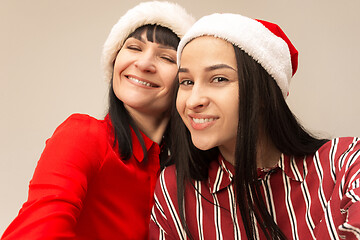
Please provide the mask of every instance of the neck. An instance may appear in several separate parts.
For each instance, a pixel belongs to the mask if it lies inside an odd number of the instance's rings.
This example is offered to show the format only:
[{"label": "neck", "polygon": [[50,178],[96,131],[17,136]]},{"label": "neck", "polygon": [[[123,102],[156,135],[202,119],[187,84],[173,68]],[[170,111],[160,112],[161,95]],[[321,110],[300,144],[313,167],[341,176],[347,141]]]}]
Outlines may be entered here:
[{"label": "neck", "polygon": [[[281,156],[281,152],[277,149],[273,142],[261,128],[259,134],[258,140],[256,146],[256,162],[258,168],[271,168],[275,166],[279,161]],[[235,158],[236,140],[229,143],[219,146],[219,150],[226,161],[230,162],[233,165],[235,165]]]},{"label": "neck", "polygon": [[170,118],[168,114],[160,114],[157,116],[153,116],[157,114],[150,114],[140,113],[131,109],[126,108],[139,129],[148,137],[153,141],[159,144],[160,144],[161,141],[164,133],[168,124]]},{"label": "neck", "polygon": [[260,168],[271,168],[275,166],[279,161],[281,154],[282,153],[278,150],[270,139],[266,137],[267,138],[260,138],[258,143],[257,146],[257,157],[256,155],[257,161],[257,167]]},{"label": "neck", "polygon": [[226,145],[219,146],[219,150],[224,159],[229,162],[234,166],[235,166],[235,154],[236,142],[232,142],[234,143],[224,146]]}]

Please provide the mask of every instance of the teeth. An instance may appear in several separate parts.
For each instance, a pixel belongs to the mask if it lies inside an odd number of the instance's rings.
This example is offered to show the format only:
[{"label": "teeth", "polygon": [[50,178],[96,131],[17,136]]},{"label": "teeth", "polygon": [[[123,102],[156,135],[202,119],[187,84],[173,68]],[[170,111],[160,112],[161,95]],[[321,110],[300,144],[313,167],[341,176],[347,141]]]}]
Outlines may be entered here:
[{"label": "teeth", "polygon": [[141,81],[137,79],[132,77],[128,77],[129,79],[141,84],[146,86],[150,87],[153,86],[149,83],[142,81]]},{"label": "teeth", "polygon": [[207,118],[203,119],[205,118],[200,119],[196,118],[193,118],[193,120],[194,122],[199,124],[213,121],[216,119],[214,118]]}]

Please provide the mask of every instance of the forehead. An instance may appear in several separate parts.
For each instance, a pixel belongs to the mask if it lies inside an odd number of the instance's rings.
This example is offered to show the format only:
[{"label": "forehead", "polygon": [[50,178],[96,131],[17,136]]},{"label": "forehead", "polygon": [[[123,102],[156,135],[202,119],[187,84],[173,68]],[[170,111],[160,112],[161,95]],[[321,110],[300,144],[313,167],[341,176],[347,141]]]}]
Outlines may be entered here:
[{"label": "forehead", "polygon": [[132,33],[127,37],[130,38],[134,38],[140,40],[148,41],[156,43],[174,48],[176,50],[178,44],[180,40],[178,36],[169,29],[165,27],[163,27],[159,25],[145,25],[138,28]]},{"label": "forehead", "polygon": [[147,37],[147,36],[146,32],[144,32],[138,37],[131,37],[127,38],[124,44],[124,45],[127,43],[133,43],[133,41],[139,41],[147,45],[153,45],[160,49],[167,50],[165,51],[170,51],[174,54],[176,55],[176,48],[172,46],[166,45],[161,43],[150,41]]},{"label": "forehead", "polygon": [[192,40],[184,47],[180,57],[181,61],[180,64],[182,69],[184,67],[188,68],[202,65],[203,67],[215,64],[226,63],[236,68],[236,60],[233,45],[225,40],[211,36],[202,36]]}]

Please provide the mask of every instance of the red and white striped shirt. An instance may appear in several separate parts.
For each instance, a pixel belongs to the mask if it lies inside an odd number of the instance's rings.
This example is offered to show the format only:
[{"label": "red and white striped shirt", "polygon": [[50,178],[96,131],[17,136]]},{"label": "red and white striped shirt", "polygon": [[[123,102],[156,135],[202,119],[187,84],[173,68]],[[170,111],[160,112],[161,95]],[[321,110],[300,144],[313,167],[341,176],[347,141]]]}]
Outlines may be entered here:
[{"label": "red and white striped shirt", "polygon": [[[259,181],[261,181],[261,190],[269,212],[288,239],[360,239],[360,138],[337,138],[323,145],[314,155],[310,155],[302,159],[282,155],[277,167],[270,170],[259,172]],[[220,157],[218,161],[213,161],[210,166],[208,181],[194,181],[194,187],[190,184],[186,187],[185,202],[185,214],[189,229],[195,239],[246,239],[245,232],[234,194],[233,177],[234,169],[232,165]],[[150,226],[150,239],[187,239],[185,232],[180,222],[177,199],[176,169],[173,165],[163,170],[158,180],[155,192],[155,204],[153,208]],[[265,239],[259,227],[256,232],[255,239]]]}]

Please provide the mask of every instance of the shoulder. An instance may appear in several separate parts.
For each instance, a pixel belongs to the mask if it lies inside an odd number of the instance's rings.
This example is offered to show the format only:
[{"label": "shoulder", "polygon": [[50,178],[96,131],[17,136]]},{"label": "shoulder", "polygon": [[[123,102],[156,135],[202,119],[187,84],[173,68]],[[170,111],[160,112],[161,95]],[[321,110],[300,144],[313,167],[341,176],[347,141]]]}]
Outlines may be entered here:
[{"label": "shoulder", "polygon": [[106,120],[99,120],[95,118],[85,114],[73,114],[68,117],[65,121],[58,126],[54,132],[52,138],[63,137],[70,139],[79,140],[79,138],[85,141],[91,141],[99,138],[103,138],[107,135],[108,129],[108,125]]},{"label": "shoulder", "polygon": [[335,156],[343,154],[348,152],[360,150],[360,138],[356,137],[338,137],[340,138],[335,138],[329,141],[322,146],[317,152],[320,154],[332,154]]},{"label": "shoulder", "polygon": [[73,114],[57,127],[52,136],[46,142],[46,146],[45,151],[47,152],[51,151],[53,154],[61,152],[61,155],[67,155],[69,154],[79,156],[81,155],[96,158],[103,158],[108,149],[109,137],[109,128],[106,120],[99,120],[88,115],[82,114]]},{"label": "shoulder", "polygon": [[344,166],[347,170],[353,163],[359,164],[360,162],[356,160],[360,157],[360,138],[356,137],[341,137],[339,138],[335,138],[328,142],[323,145],[315,154],[318,158],[324,161],[328,160],[329,164],[334,167],[336,166],[338,170],[342,169]]},{"label": "shoulder", "polygon": [[40,157],[34,177],[42,176],[47,174],[52,176],[54,171],[72,173],[79,172],[79,175],[84,174],[88,175],[94,173],[101,165],[106,157],[109,150],[109,145],[106,120],[98,120],[88,115],[82,114],[73,114],[57,127],[53,134],[46,142],[45,148]]},{"label": "shoulder", "polygon": [[65,129],[69,129],[74,131],[76,132],[87,131],[90,133],[97,133],[106,129],[106,120],[99,120],[95,118],[85,114],[81,114],[77,113],[69,116],[56,130],[56,131]]}]

